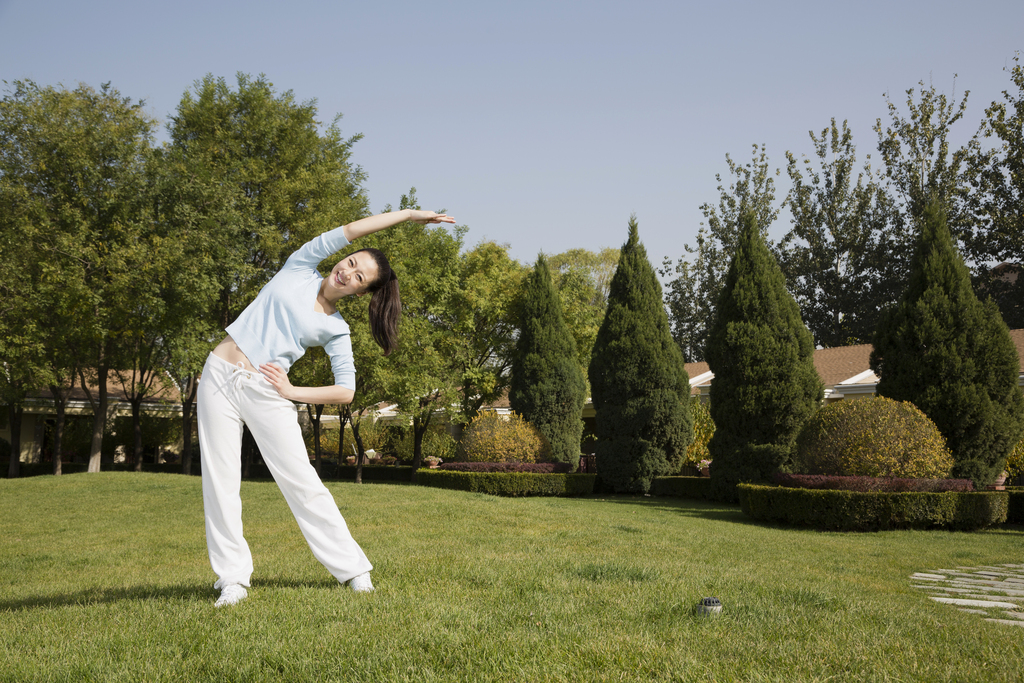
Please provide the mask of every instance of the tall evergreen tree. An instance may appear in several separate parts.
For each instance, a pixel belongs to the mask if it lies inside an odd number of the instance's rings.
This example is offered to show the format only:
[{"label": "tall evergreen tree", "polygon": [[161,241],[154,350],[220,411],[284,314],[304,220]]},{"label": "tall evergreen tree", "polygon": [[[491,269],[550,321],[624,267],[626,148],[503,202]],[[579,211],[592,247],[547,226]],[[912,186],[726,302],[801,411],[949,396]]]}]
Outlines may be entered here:
[{"label": "tall evergreen tree", "polygon": [[1019,362],[1016,350],[996,304],[990,299],[980,302],[972,290],[969,273],[954,245],[941,201],[934,199],[923,209],[920,237],[906,291],[898,304],[884,313],[875,335],[870,362],[872,370],[880,377],[877,394],[914,403],[934,421],[945,438],[955,460],[953,476],[972,479],[978,487],[989,484],[1001,472],[1008,454],[1024,432],[1024,399],[1018,386]]},{"label": "tall evergreen tree", "polygon": [[520,333],[514,350],[509,400],[512,408],[537,427],[550,443],[553,460],[571,463],[574,468],[578,465],[583,424],[581,414],[586,396],[586,383],[577,359],[577,347],[563,316],[559,295],[553,284],[549,268],[544,257],[539,256],[532,272],[526,278],[522,294]]},{"label": "tall evergreen tree", "polygon": [[597,468],[604,485],[619,492],[648,492],[654,477],[677,473],[692,439],[692,418],[689,408],[689,382],[680,348],[672,338],[662,300],[661,287],[638,235],[636,216],[630,218],[628,239],[622,248],[618,267],[611,282],[606,315],[597,335],[589,368],[592,398],[596,410]]},{"label": "tall evergreen tree", "polygon": [[761,236],[755,214],[744,211],[735,254],[730,265],[716,309],[716,315],[708,337],[706,356],[715,375],[711,386],[710,407],[716,430],[709,444],[713,496],[720,500],[735,501],[737,483],[767,480],[773,472],[786,470],[791,464],[797,432],[823,397],[823,387],[813,364],[813,337],[802,321],[797,304],[786,288],[783,273]]}]

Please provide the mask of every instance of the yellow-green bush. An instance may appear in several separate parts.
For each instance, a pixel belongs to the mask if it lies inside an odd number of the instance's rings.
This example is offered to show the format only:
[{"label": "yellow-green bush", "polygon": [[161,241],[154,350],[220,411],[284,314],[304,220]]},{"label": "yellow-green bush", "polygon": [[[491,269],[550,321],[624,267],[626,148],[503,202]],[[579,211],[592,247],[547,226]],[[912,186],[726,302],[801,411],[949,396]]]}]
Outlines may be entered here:
[{"label": "yellow-green bush", "polygon": [[708,406],[697,398],[691,398],[690,405],[693,422],[693,440],[687,450],[686,458],[683,464],[688,465],[699,466],[702,460],[711,460],[708,445],[715,431],[715,425]]},{"label": "yellow-green bush", "polygon": [[881,396],[873,399],[835,402],[817,411],[804,427],[798,439],[795,471],[804,474],[914,478],[943,478],[948,476],[954,462],[938,429],[928,417],[910,402],[898,402]]},{"label": "yellow-green bush", "polygon": [[466,460],[470,462],[543,462],[549,458],[549,445],[538,429],[514,412],[507,415],[500,415],[493,411],[487,411],[475,417],[463,432],[460,449]]},{"label": "yellow-green bush", "polygon": [[1011,452],[1006,461],[1005,469],[1011,478],[1024,474],[1024,440],[1021,440]]}]

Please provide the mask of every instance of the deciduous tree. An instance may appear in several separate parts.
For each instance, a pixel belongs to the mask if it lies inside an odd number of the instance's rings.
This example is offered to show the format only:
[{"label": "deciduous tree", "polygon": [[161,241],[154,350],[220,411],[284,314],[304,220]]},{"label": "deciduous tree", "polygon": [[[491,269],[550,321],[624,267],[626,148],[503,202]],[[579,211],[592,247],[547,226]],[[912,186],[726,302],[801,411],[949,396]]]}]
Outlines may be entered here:
[{"label": "deciduous tree", "polygon": [[[80,300],[73,308],[81,316],[67,322],[75,335],[64,335],[60,366],[52,368],[51,377],[67,377],[66,368],[75,367],[84,386],[96,386],[96,396],[90,392],[94,421],[89,471],[98,471],[107,412],[106,383],[119,322],[118,307],[123,303],[124,287],[146,256],[138,238],[144,231],[145,164],[150,152],[154,122],[143,113],[143,102],[134,103],[105,84],[98,92],[84,84],[72,91],[61,88],[41,87],[30,81],[16,81],[3,103],[0,163],[7,188],[19,187],[15,201],[22,207],[15,214],[33,222],[32,247],[41,266],[39,284],[45,284],[63,300],[66,292],[74,291]],[[36,312],[38,316],[55,315],[52,303]]]},{"label": "deciduous tree", "polygon": [[879,184],[868,162],[859,171],[851,132],[844,120],[841,130],[834,120],[818,135],[810,133],[815,159],[804,158],[802,164],[792,152],[787,152],[787,171],[792,184],[787,198],[794,226],[779,244],[778,257],[789,287],[818,346],[825,348],[869,342],[877,324],[878,310],[898,299],[909,263],[911,241],[906,234],[905,223],[883,186]]},{"label": "deciduous tree", "polygon": [[[979,221],[975,232],[968,241],[968,252],[975,265],[977,280],[976,290],[983,295],[990,294],[998,304],[1004,320],[1011,329],[1024,328],[1024,69],[1017,54],[1012,68],[1007,68],[1013,85],[1003,92],[1003,100],[992,102],[971,145],[970,167],[976,183],[972,207]],[[994,142],[994,146],[986,149],[981,143]],[[1000,264],[1010,264],[1009,270]]]},{"label": "deciduous tree", "polygon": [[553,282],[560,296],[563,318],[576,344],[580,366],[585,376],[589,365],[591,352],[606,310],[610,284],[619,260],[619,249],[605,248],[597,252],[580,248],[549,256],[547,260]]}]

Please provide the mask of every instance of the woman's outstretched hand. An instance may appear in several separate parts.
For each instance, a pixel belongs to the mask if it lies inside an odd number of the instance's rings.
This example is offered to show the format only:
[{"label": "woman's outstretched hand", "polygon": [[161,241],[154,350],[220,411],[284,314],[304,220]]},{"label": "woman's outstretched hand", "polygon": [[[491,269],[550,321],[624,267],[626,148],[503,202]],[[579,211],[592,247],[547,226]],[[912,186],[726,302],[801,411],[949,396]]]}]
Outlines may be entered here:
[{"label": "woman's outstretched hand", "polygon": [[439,214],[432,211],[414,210],[410,210],[411,216],[409,220],[420,224],[447,223],[455,223],[455,219],[445,214]]},{"label": "woman's outstretched hand", "polygon": [[433,223],[455,223],[455,219],[445,214],[440,214],[430,211],[403,209],[360,219],[348,224],[343,227],[346,238],[351,242],[365,235],[394,226],[404,221],[409,221],[425,225]]}]

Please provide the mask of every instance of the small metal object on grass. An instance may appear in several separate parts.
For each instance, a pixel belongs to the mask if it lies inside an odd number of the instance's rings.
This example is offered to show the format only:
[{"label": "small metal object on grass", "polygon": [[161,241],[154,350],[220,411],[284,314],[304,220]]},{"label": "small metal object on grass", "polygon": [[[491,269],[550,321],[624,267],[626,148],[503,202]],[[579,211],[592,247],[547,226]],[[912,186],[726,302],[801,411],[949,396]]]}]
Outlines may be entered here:
[{"label": "small metal object on grass", "polygon": [[703,597],[697,607],[697,614],[708,615],[719,614],[722,610],[722,604],[718,597]]}]

